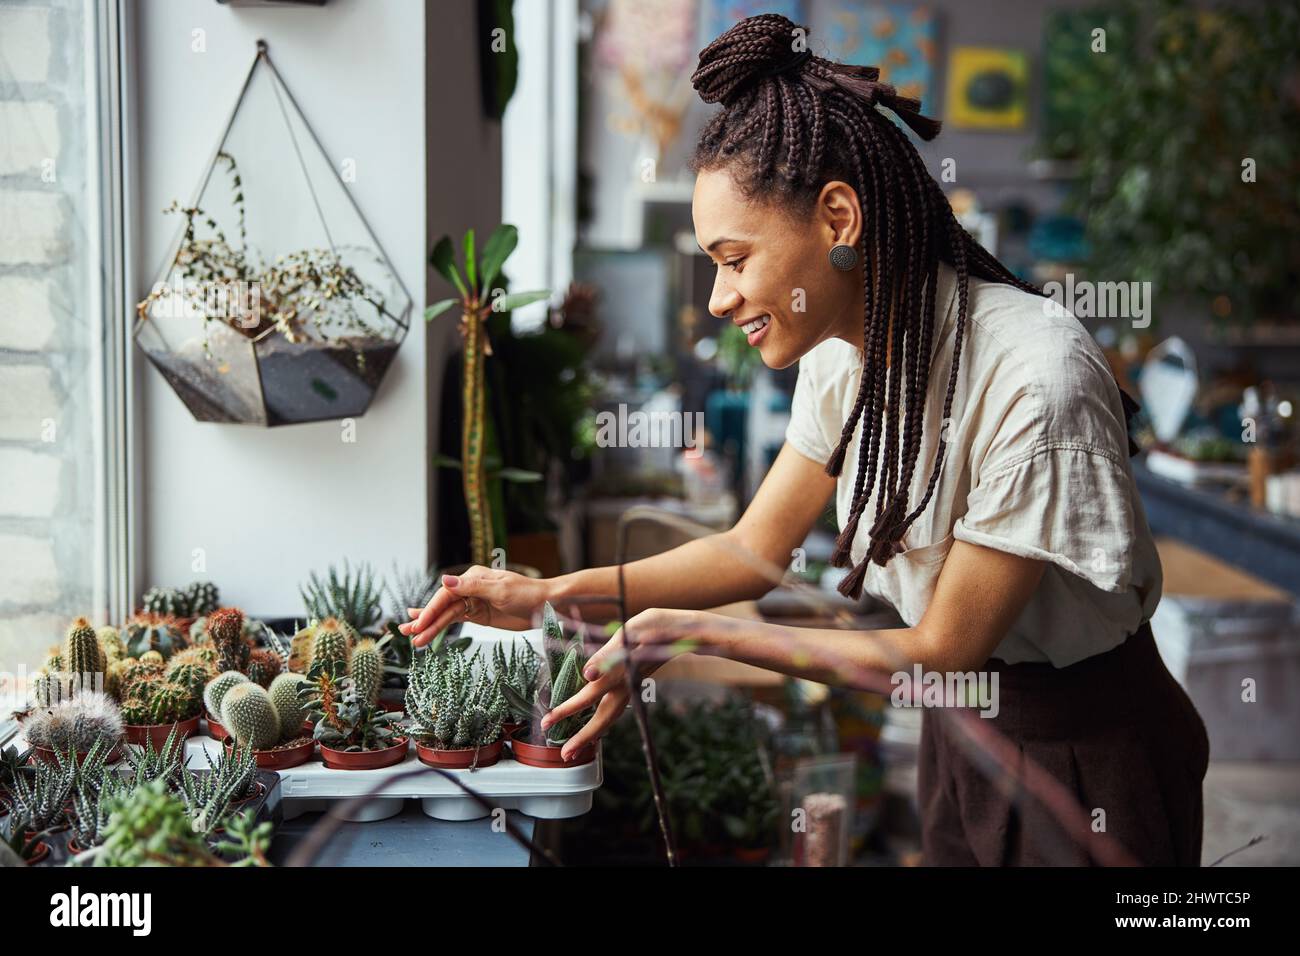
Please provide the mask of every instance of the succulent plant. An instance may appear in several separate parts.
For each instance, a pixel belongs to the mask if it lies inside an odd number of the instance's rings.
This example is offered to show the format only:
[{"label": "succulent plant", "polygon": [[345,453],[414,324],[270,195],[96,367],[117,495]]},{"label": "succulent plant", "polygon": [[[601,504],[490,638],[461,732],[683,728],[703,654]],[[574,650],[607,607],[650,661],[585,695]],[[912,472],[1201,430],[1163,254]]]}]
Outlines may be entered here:
[{"label": "succulent plant", "polygon": [[402,715],[384,711],[362,695],[354,679],[334,669],[319,672],[313,679],[303,681],[298,691],[300,700],[314,726],[313,738],[331,749],[355,752],[381,750],[392,746],[404,735],[398,725]]},{"label": "succulent plant", "polygon": [[12,815],[11,829],[17,829],[19,820],[26,817],[28,829],[38,831],[49,830],[62,823],[65,817],[65,807],[77,780],[77,760],[70,750],[66,753],[56,751],[56,762],[38,761],[26,771],[18,775],[7,793],[0,796]]},{"label": "succulent plant", "polygon": [[384,672],[383,646],[387,638],[380,642],[368,638],[360,640],[353,651],[349,668],[349,675],[355,683],[358,696],[366,704],[373,705],[377,704],[383,683]]},{"label": "succulent plant", "polygon": [[233,803],[256,793],[256,766],[254,752],[249,749],[236,747],[214,759],[204,750],[209,769],[197,771],[186,769],[180,777],[179,791],[196,830],[208,838],[228,821]]},{"label": "succulent plant", "polygon": [[240,684],[248,682],[248,677],[238,670],[231,670],[220,673],[206,685],[203,694],[203,699],[208,713],[214,717],[219,717],[224,697],[231,688]]},{"label": "succulent plant", "polygon": [[15,867],[24,866],[36,857],[43,841],[44,831],[36,827],[29,818],[20,816],[15,818],[8,835],[0,840],[0,867]]},{"label": "succulent plant", "polygon": [[310,666],[316,628],[315,622],[295,632],[291,640],[286,662],[286,668],[290,671],[301,674],[305,674]]},{"label": "succulent plant", "polygon": [[540,664],[539,657],[524,640],[512,642],[508,656],[503,642],[494,643],[492,652],[494,673],[500,676],[503,694],[506,694],[510,720],[521,723],[532,719],[532,707],[523,707],[518,705],[535,700]]},{"label": "succulent plant", "polygon": [[207,619],[207,631],[211,642],[218,654],[217,666],[220,671],[236,670],[242,672],[247,669],[251,648],[244,640],[243,634],[244,616],[243,612],[236,608],[222,608],[209,615]]},{"label": "succulent plant", "polygon": [[255,750],[270,750],[281,740],[281,728],[278,713],[267,690],[248,680],[229,689],[222,700],[220,722],[233,737],[237,745]]},{"label": "succulent plant", "polygon": [[139,658],[151,651],[157,652],[164,660],[185,647],[187,642],[182,622],[174,616],[145,612],[136,615],[128,622],[124,629],[128,655]]},{"label": "succulent plant", "polygon": [[125,756],[129,773],[126,777],[135,785],[140,785],[154,779],[162,779],[173,785],[178,780],[185,763],[185,752],[184,739],[173,727],[161,749],[154,748],[152,737],[147,737],[144,746],[128,748]]},{"label": "succulent plant", "polygon": [[462,648],[440,653],[418,653],[411,668],[405,708],[412,719],[413,734],[427,745],[443,749],[456,749],[486,746],[500,738],[507,707],[498,678],[488,673],[476,654],[467,654]]},{"label": "succulent plant", "polygon": [[185,687],[196,702],[201,701],[204,689],[209,681],[217,675],[215,665],[200,662],[192,658],[179,660],[177,654],[164,672],[164,680]]},{"label": "succulent plant", "polygon": [[149,723],[154,725],[175,723],[188,720],[199,715],[201,707],[200,700],[188,686],[164,680],[155,687],[148,701]]},{"label": "succulent plant", "polygon": [[34,674],[29,685],[29,697],[33,708],[47,708],[71,697],[73,693],[73,687],[71,677],[61,670],[53,671],[42,670]]},{"label": "succulent plant", "polygon": [[440,587],[439,577],[432,568],[425,570],[403,571],[395,563],[392,572],[385,583],[385,590],[389,598],[389,619],[404,623],[408,618],[408,608],[424,608]]},{"label": "succulent plant", "polygon": [[25,719],[22,725],[25,738],[31,746],[45,748],[59,752],[67,752],[70,747],[79,753],[88,753],[97,741],[110,748],[122,737],[122,720],[117,704],[102,693],[82,693],[57,703],[50,707],[36,710]]},{"label": "succulent plant", "polygon": [[246,672],[250,680],[264,687],[269,687],[272,681],[282,671],[282,662],[279,656],[272,650],[265,648],[257,648],[250,651]]},{"label": "succulent plant", "polygon": [[64,669],[72,675],[80,687],[91,688],[101,691],[105,664],[104,655],[95,629],[85,617],[80,617],[74,620],[65,637],[62,654]]},{"label": "succulent plant", "polygon": [[301,675],[290,672],[286,672],[275,677],[270,686],[269,693],[281,723],[283,733],[287,734],[299,727],[308,719],[308,712],[301,699],[300,689],[309,682]]},{"label": "succulent plant", "polygon": [[112,626],[97,627],[95,632],[104,656],[105,669],[112,664],[128,656],[126,645],[118,629]]},{"label": "succulent plant", "polygon": [[307,672],[309,676],[336,668],[347,674],[350,664],[354,641],[352,628],[345,622],[335,617],[327,617],[315,626],[314,631],[310,663]]},{"label": "succulent plant", "polygon": [[223,857],[238,857],[237,865],[266,865],[265,855],[270,843],[271,826],[240,817],[231,820],[227,827],[227,839],[213,851],[201,833],[197,831],[183,799],[169,791],[165,781],[156,780],[116,796],[107,802],[108,823],[102,834],[102,845],[94,851],[94,865],[114,867],[153,866],[224,866]]},{"label": "succulent plant", "polygon": [[11,787],[15,778],[27,765],[28,758],[32,755],[30,749],[20,752],[16,746],[9,746],[0,750],[0,794]]},{"label": "succulent plant", "polygon": [[382,615],[381,597],[383,588],[376,585],[374,571],[368,563],[362,563],[354,570],[346,560],[341,571],[330,565],[323,580],[313,571],[306,585],[299,589],[309,618],[317,619],[336,618],[343,621],[358,633],[374,626]]},{"label": "succulent plant", "polygon": [[105,774],[97,787],[83,780],[78,781],[72,792],[72,812],[70,820],[73,832],[80,847],[84,851],[100,844],[109,820],[109,807],[114,798],[127,792],[133,785],[131,781],[116,774]]},{"label": "succulent plant", "polygon": [[566,637],[558,616],[550,603],[546,602],[543,608],[543,656],[546,666],[531,698],[518,693],[508,684],[501,688],[513,711],[530,711],[530,732],[533,740],[555,746],[561,745],[579,731],[590,718],[593,710],[589,708],[559,721],[543,733],[540,729],[540,718],[581,690],[588,683],[582,673],[586,665],[586,657],[580,636],[570,639]]},{"label": "succulent plant", "polygon": [[202,616],[210,614],[220,607],[219,590],[212,582],[194,582],[187,587],[185,594],[189,602],[188,614],[185,616]]}]

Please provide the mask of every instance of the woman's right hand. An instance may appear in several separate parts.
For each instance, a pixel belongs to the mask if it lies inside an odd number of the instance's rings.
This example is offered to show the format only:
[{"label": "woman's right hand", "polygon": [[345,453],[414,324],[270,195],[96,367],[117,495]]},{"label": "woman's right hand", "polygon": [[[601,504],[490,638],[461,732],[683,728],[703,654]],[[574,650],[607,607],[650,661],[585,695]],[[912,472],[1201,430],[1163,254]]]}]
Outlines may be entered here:
[{"label": "woman's right hand", "polygon": [[411,637],[413,646],[421,648],[448,626],[458,620],[512,630],[524,630],[534,626],[534,615],[550,595],[548,579],[531,578],[511,571],[493,569],[475,565],[460,575],[443,575],[442,586],[423,609],[413,608],[407,610],[413,620],[399,626],[401,632]]}]

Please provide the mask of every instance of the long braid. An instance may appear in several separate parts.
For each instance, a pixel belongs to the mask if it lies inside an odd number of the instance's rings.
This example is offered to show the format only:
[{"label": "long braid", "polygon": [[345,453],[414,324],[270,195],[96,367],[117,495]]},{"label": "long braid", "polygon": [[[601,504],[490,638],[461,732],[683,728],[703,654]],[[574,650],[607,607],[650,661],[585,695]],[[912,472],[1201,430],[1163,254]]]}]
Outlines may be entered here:
[{"label": "long braid", "polygon": [[858,247],[863,269],[863,370],[850,412],[825,470],[839,478],[849,445],[858,436],[858,460],[849,512],[831,558],[836,566],[848,566],[862,514],[873,497],[876,505],[867,552],[839,585],[844,594],[859,596],[869,563],[887,564],[913,522],[930,504],[943,466],[946,441],[940,439],[922,500],[909,511],[909,497],[921,450],[937,317],[937,279],[940,262],[950,263],[957,277],[954,349],[941,408],[945,423],[951,417],[969,319],[969,284],[972,276],[1042,295],[1037,288],[1017,278],[959,225],[939,184],[928,173],[911,139],[881,109],[886,109],[925,141],[934,138],[940,124],[920,114],[920,104],[880,81],[878,68],[835,63],[805,52],[807,32],[782,16],[767,14],[745,19],[704,48],[692,82],[704,102],[723,105],[702,133],[691,164],[698,170],[726,167],[747,194],[774,198],[809,209],[826,182],[839,179],[852,185],[863,205],[863,231]]}]

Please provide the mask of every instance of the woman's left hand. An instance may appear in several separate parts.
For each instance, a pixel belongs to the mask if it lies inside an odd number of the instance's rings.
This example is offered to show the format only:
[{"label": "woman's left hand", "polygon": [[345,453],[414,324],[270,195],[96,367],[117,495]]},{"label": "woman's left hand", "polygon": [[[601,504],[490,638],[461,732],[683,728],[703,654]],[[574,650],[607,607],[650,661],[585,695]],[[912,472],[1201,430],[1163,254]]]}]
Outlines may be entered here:
[{"label": "woman's left hand", "polygon": [[563,745],[561,756],[566,760],[587,744],[601,737],[622,713],[629,701],[627,682],[625,632],[631,631],[634,643],[633,652],[641,678],[646,679],[668,660],[681,654],[705,649],[713,615],[702,612],[667,609],[649,609],[634,616],[590,658],[583,674],[590,682],[571,698],[551,710],[541,722],[544,730],[558,721],[596,705],[596,711],[583,728]]}]

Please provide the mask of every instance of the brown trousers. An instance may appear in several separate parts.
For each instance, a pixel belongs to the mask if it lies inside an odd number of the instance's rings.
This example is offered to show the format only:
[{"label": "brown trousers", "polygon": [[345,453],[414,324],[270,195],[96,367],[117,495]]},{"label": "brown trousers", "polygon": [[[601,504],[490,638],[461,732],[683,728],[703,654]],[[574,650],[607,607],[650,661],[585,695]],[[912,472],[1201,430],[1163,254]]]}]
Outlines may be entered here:
[{"label": "brown trousers", "polygon": [[[1143,866],[1199,866],[1202,837],[1202,782],[1207,768],[1209,747],[1205,726],[1192,703],[1162,662],[1146,623],[1120,647],[1061,669],[1044,663],[1008,664],[993,658],[984,669],[998,674],[999,715],[983,719],[1069,789],[1090,819],[1104,819],[1104,831]],[[924,715],[917,770],[925,865],[1096,865],[1087,849],[1068,835],[1036,799],[1004,780],[989,779],[960,747],[960,729],[929,710]]]}]

